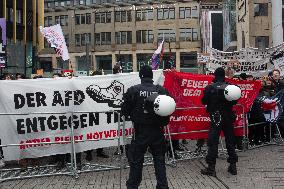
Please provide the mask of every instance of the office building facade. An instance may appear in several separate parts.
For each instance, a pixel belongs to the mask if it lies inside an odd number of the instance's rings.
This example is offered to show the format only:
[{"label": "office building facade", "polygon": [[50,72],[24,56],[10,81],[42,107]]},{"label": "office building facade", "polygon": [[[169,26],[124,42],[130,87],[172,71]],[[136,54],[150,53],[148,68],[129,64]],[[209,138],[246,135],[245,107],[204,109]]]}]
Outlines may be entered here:
[{"label": "office building facade", "polygon": [[71,69],[78,71],[86,71],[102,69],[107,73],[111,73],[113,67],[117,62],[121,63],[124,72],[138,71],[141,65],[149,64],[152,56],[158,45],[164,39],[165,43],[164,48],[163,62],[159,68],[165,68],[170,67],[169,62],[173,62],[177,70],[183,71],[198,72],[199,65],[197,65],[197,52],[201,52],[201,43],[199,17],[199,3],[195,1],[163,1],[163,4],[158,1],[111,1],[103,0],[99,1],[95,0],[45,0],[45,26],[50,26],[56,24],[60,24],[62,28],[68,48],[70,56],[70,61],[64,61],[54,53],[54,49],[49,48],[47,43],[44,50],[39,55],[40,61],[52,68]]},{"label": "office building facade", "polygon": [[[237,17],[236,16],[237,22],[236,26],[237,30],[237,49],[245,48],[248,47],[252,47],[262,49],[268,48],[273,46],[272,31],[272,19],[273,21],[272,12],[272,1],[268,0],[256,0],[252,1],[248,0],[238,0],[236,5]],[[281,38],[284,36],[282,31],[282,36],[279,37]]]}]

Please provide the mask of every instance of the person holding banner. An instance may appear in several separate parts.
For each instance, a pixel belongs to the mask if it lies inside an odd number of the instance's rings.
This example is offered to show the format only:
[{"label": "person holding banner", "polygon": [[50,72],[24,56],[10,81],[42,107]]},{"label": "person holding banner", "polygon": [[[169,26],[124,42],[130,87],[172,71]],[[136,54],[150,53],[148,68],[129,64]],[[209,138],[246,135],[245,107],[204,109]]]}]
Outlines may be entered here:
[{"label": "person holding banner", "polygon": [[163,130],[163,126],[167,125],[169,121],[169,116],[163,117],[155,115],[146,111],[144,107],[144,103],[146,99],[154,94],[160,94],[169,95],[166,89],[158,85],[153,85],[153,74],[151,66],[143,66],[139,72],[139,76],[141,80],[141,84],[130,87],[124,95],[123,98],[124,101],[121,108],[122,115],[126,117],[130,117],[133,123],[135,132],[130,145],[127,144],[126,153],[130,167],[129,179],[126,181],[127,189],[137,189],[140,184],[142,180],[142,173],[144,158],[144,154],[149,146],[153,156],[155,171],[157,182],[157,189],[168,189],[168,184],[166,174],[165,159],[166,147],[166,143]]},{"label": "person holding banner", "polygon": [[232,109],[233,105],[237,104],[237,100],[229,101],[225,98],[224,92],[224,88],[228,85],[225,81],[225,70],[220,67],[215,70],[214,74],[215,78],[212,84],[206,86],[202,100],[202,104],[206,105],[206,110],[210,115],[211,122],[211,126],[209,130],[208,139],[208,152],[206,158],[207,168],[201,170],[202,175],[216,176],[215,166],[218,153],[218,148],[220,132],[223,131],[225,136],[225,140],[228,154],[229,156],[227,160],[230,165],[227,171],[233,175],[237,174],[236,162],[239,160],[235,151],[235,140],[233,124],[232,124],[236,117]]}]

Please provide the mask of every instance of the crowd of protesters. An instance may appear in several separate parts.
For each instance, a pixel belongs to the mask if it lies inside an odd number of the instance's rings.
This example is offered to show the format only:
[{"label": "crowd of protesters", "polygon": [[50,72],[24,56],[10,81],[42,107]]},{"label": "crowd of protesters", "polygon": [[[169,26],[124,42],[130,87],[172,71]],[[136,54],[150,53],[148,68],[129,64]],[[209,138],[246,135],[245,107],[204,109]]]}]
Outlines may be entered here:
[{"label": "crowd of protesters", "polygon": [[[278,133],[279,136],[278,130],[276,126],[278,126],[281,136],[284,136],[284,114],[280,115],[278,122],[274,123],[270,123],[266,122],[264,115],[264,110],[261,103],[257,100],[255,100],[248,115],[249,129],[249,141],[251,145],[261,145],[261,144],[273,141],[276,137]],[[268,98],[272,97],[282,90],[284,90],[284,80],[280,78],[280,70],[276,69],[272,70],[269,74],[260,78],[255,78],[251,75],[247,75],[246,73],[241,73],[238,77],[231,73],[234,73],[232,69],[228,68],[226,71],[228,79],[229,78],[243,80],[251,81],[252,80],[261,80],[261,88],[258,95],[257,99],[264,97],[268,97]],[[237,148],[242,150],[242,138],[238,137],[237,140]]]},{"label": "crowd of protesters", "polygon": [[[252,125],[249,129],[249,137],[251,144],[256,145],[258,145],[275,139],[279,133],[280,131],[281,136],[284,136],[284,114],[281,115],[276,123],[267,123],[264,116],[263,111],[265,111],[264,107],[261,106],[263,105],[256,100],[253,105],[249,114],[248,120],[251,125]],[[262,85],[259,94],[258,98],[265,97],[272,97],[282,90],[284,90],[284,80],[280,78],[280,71],[276,69],[275,69],[266,76],[262,77],[261,80]],[[277,125],[279,129],[279,131],[278,132]]]}]

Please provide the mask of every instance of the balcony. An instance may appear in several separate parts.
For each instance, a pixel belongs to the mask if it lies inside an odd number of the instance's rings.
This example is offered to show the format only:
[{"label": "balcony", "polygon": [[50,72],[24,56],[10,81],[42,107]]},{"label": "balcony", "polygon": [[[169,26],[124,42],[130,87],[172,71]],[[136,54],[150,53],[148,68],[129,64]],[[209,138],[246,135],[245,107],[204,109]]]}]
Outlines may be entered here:
[{"label": "balcony", "polygon": [[117,4],[119,6],[131,6],[132,4],[127,1],[129,0],[116,0],[115,4]]},{"label": "balcony", "polygon": [[88,5],[89,7],[94,8],[100,8],[104,7],[100,4],[96,3],[94,4]]},{"label": "balcony", "polygon": [[62,6],[58,6],[53,9],[57,12],[63,11],[66,11],[66,8]]},{"label": "balcony", "polygon": [[103,5],[103,6],[108,8],[109,7],[116,7],[119,5],[115,4],[115,2],[111,0],[101,0],[101,5]]},{"label": "balcony", "polygon": [[75,5],[76,10],[77,9],[84,10],[89,8],[89,7],[83,4],[79,5]]},{"label": "balcony", "polygon": [[45,7],[44,10],[44,12],[53,12],[54,10],[54,8],[50,7]]},{"label": "balcony", "polygon": [[139,6],[140,5],[146,5],[147,3],[148,2],[150,3],[152,1],[146,1],[146,3],[144,0],[140,0],[134,1],[136,0],[131,0],[127,2],[133,5]]},{"label": "balcony", "polygon": [[163,0],[159,2],[167,4],[172,4],[176,2],[176,0]]}]

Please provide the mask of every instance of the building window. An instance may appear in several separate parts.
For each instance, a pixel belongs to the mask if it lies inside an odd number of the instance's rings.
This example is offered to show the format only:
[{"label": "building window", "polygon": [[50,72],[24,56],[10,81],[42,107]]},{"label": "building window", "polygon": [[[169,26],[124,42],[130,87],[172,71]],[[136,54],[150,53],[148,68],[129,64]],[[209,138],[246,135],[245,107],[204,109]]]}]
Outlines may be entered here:
[{"label": "building window", "polygon": [[100,33],[96,33],[95,36],[95,43],[96,45],[100,45],[101,44],[100,41],[101,41],[100,38]]},{"label": "building window", "polygon": [[80,25],[80,16],[81,15],[77,14],[75,16],[75,23],[76,25]]},{"label": "building window", "polygon": [[68,35],[64,35],[66,46],[69,47],[69,35],[67,34]]},{"label": "building window", "polygon": [[44,26],[47,27],[52,25],[52,16],[46,16],[44,19]]},{"label": "building window", "polygon": [[119,32],[115,32],[116,44],[132,44],[132,32],[130,31],[123,31]]},{"label": "building window", "polygon": [[107,12],[106,15],[106,23],[111,23],[111,12]]},{"label": "building window", "polygon": [[190,28],[181,28],[180,31],[180,41],[191,41],[192,39],[192,29]]},{"label": "building window", "polygon": [[195,6],[191,8],[191,17],[194,18],[198,18],[198,13],[199,15],[198,11],[197,6]]},{"label": "building window", "polygon": [[75,17],[75,23],[76,25],[85,24],[91,24],[91,14],[89,13],[85,13],[87,14],[76,14]]},{"label": "building window", "polygon": [[85,34],[81,34],[81,46],[85,46],[86,44],[86,35]]},{"label": "building window", "polygon": [[101,23],[101,13],[96,13],[95,16],[95,23]]},{"label": "building window", "polygon": [[197,41],[199,40],[198,29],[196,28],[180,28],[180,41]]},{"label": "building window", "polygon": [[180,19],[191,18],[191,8],[189,7],[180,7],[179,10],[179,17]]},{"label": "building window", "polygon": [[154,37],[153,30],[139,30],[137,31],[136,32],[136,43],[153,43],[154,39]]},{"label": "building window", "polygon": [[131,22],[132,20],[132,18],[131,11],[127,11],[127,22]]},{"label": "building window", "polygon": [[91,0],[86,0],[86,5],[91,5]]},{"label": "building window", "polygon": [[85,42],[86,44],[90,44],[91,42],[91,33],[85,33]]},{"label": "building window", "polygon": [[74,5],[85,5],[86,4],[86,0],[74,0]]},{"label": "building window", "polygon": [[80,34],[75,34],[75,44],[76,46],[80,46],[81,45],[81,41]]},{"label": "building window", "polygon": [[64,7],[65,5],[65,1],[61,1],[60,4],[60,6]]},{"label": "building window", "polygon": [[63,26],[68,26],[68,15],[61,15],[60,18],[60,25]]},{"label": "building window", "polygon": [[81,24],[86,24],[86,19],[85,14],[81,14]]},{"label": "building window", "polygon": [[86,24],[91,24],[91,14],[90,13],[86,13]]},{"label": "building window", "polygon": [[44,48],[51,48],[51,45],[47,42],[46,38],[44,38]]},{"label": "building window", "polygon": [[175,8],[160,8],[159,10],[158,8],[157,15],[158,20],[174,19],[175,19]]},{"label": "building window", "polygon": [[180,19],[193,18],[198,18],[198,15],[197,6],[193,6],[195,7],[180,7],[179,10],[179,17]]},{"label": "building window", "polygon": [[95,44],[98,45],[110,45],[111,43],[111,32],[103,32],[101,33],[95,33]]},{"label": "building window", "polygon": [[180,53],[180,67],[183,68],[197,68],[198,64],[197,66],[197,52],[192,52],[188,53]]},{"label": "building window", "polygon": [[55,24],[60,24],[60,16],[55,16]]},{"label": "building window", "polygon": [[102,12],[100,13],[96,13],[95,16],[95,22],[98,23],[111,23],[111,12]]},{"label": "building window", "polygon": [[91,40],[91,34],[89,33],[83,33],[85,34],[81,34],[81,46],[86,46],[84,45],[90,44]]},{"label": "building window", "polygon": [[267,36],[256,36],[255,41],[255,48],[264,49],[269,47],[269,37]]},{"label": "building window", "polygon": [[22,10],[16,10],[16,22],[17,24],[21,24],[22,22]]},{"label": "building window", "polygon": [[153,10],[151,9],[146,9],[142,10],[137,10],[136,13],[136,21],[140,21],[153,20]]},{"label": "building window", "polygon": [[121,11],[121,22],[126,22],[126,11]]},{"label": "building window", "polygon": [[121,12],[117,11],[115,13],[115,22],[120,22],[120,13]]},{"label": "building window", "polygon": [[174,30],[172,29],[159,29],[158,32],[158,41],[162,41],[163,40],[167,42],[175,42],[176,40],[176,35]]},{"label": "building window", "polygon": [[132,21],[131,12],[132,11],[115,11],[115,22],[130,22]]},{"label": "building window", "polygon": [[243,30],[242,33],[242,48],[245,48],[245,34]]},{"label": "building window", "polygon": [[105,14],[101,14],[100,20],[101,18],[101,23],[105,23],[106,21],[106,15]]},{"label": "building window", "polygon": [[88,44],[90,44],[91,40],[91,34],[89,33],[85,33],[81,34],[75,34],[75,45],[78,46],[84,46]]},{"label": "building window", "polygon": [[268,16],[268,4],[266,3],[255,3],[254,6],[254,16]]},{"label": "building window", "polygon": [[14,12],[12,8],[7,8],[8,20],[9,22],[13,22],[14,15],[13,11]]}]

